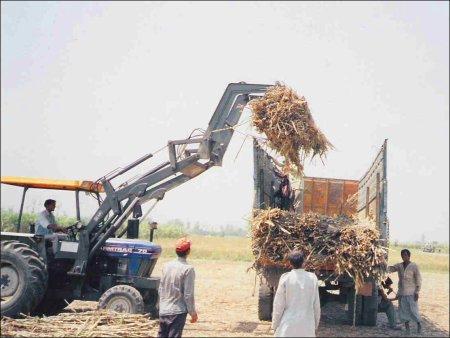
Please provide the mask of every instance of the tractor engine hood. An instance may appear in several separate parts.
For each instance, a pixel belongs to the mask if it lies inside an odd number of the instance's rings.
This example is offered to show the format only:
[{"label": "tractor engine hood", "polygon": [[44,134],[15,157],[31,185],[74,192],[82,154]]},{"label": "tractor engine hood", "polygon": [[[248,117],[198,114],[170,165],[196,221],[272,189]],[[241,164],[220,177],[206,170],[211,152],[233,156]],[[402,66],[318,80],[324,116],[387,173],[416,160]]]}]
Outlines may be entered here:
[{"label": "tractor engine hood", "polygon": [[141,258],[152,259],[159,257],[161,250],[161,246],[145,240],[133,239],[110,238],[106,242],[102,247],[101,250],[110,256],[121,257],[128,256],[128,255],[136,257],[137,256]]}]

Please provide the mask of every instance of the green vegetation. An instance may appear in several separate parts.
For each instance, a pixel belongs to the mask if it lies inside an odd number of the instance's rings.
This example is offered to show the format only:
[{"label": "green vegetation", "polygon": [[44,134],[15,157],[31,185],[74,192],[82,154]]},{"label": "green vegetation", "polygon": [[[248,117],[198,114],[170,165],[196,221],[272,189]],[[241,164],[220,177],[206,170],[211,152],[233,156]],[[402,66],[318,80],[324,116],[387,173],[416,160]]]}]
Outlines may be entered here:
[{"label": "green vegetation", "polygon": [[[186,235],[198,235],[223,237],[228,236],[234,236],[245,237],[247,233],[245,229],[228,225],[217,230],[210,230],[208,226],[204,226],[197,223],[193,225],[185,223],[177,219],[175,219],[158,225],[158,229],[155,233],[155,239],[168,238],[179,238]],[[15,228],[18,221],[18,213],[10,209],[1,209],[1,231],[16,231]],[[37,213],[28,212],[24,212],[22,216],[21,225],[21,232],[28,232],[30,223],[34,223],[37,218]],[[57,223],[63,226],[68,226],[76,223],[76,218],[63,215],[56,215]],[[147,222],[145,221],[140,224],[140,238],[149,238],[149,228]],[[88,219],[82,219],[83,223],[87,223]]]},{"label": "green vegetation", "polygon": [[[251,242],[249,238],[235,237],[220,237],[193,235],[188,235],[188,238],[192,240],[192,249],[191,258],[195,259],[216,260],[221,260],[242,261],[249,262],[249,266],[253,260],[253,256],[251,250]],[[428,272],[449,273],[449,255],[444,253],[427,253],[417,249],[410,249],[412,256],[412,260],[417,263],[423,272]],[[163,252],[162,257],[175,257],[174,246],[177,238],[162,238],[154,241],[162,246]],[[401,261],[400,252],[403,247],[396,247],[392,246],[389,250],[389,264],[394,264]]]},{"label": "green vegetation", "polygon": [[[208,226],[203,226],[198,223],[192,225],[188,223],[185,223],[177,219],[175,219],[158,225],[158,228],[155,232],[155,239],[170,238],[179,238],[188,235],[197,235],[204,236],[223,237],[227,236],[238,237],[245,237],[247,234],[247,230],[242,228],[228,225],[217,230],[210,230]],[[140,227],[139,238],[149,238],[149,227],[147,221],[142,221]]]},{"label": "green vegetation", "polygon": [[[16,225],[18,221],[18,213],[10,209],[1,209],[1,231],[16,231]],[[29,224],[36,222],[37,218],[37,213],[24,212],[22,216],[20,232],[29,232]],[[63,226],[68,226],[76,223],[76,217],[71,217],[64,215],[57,215],[56,219],[59,224]]]},{"label": "green vegetation", "polygon": [[[252,262],[253,258],[250,246],[250,241],[248,238],[240,237],[224,237],[212,236],[190,235],[188,237],[192,242],[191,259],[216,260],[243,261]],[[175,248],[176,238],[163,238],[158,240],[155,240],[163,249],[162,257],[176,257]]]},{"label": "green vegetation", "polygon": [[[234,227],[225,227],[217,231],[206,230],[198,224],[192,226],[184,223],[179,220],[175,220],[159,225],[155,233],[154,241],[161,245],[163,249],[162,257],[175,257],[174,246],[177,239],[184,236],[189,237],[192,241],[192,249],[191,258],[195,259],[241,261],[249,262],[249,266],[253,260],[253,256],[251,250],[251,243],[249,238],[244,236],[247,234],[245,229]],[[441,250],[441,253],[430,253],[422,252],[421,246],[416,243],[391,243],[389,251],[389,263],[393,264],[401,261],[400,254],[401,249],[408,248],[412,254],[412,260],[418,264],[422,271],[448,273],[449,269],[449,264],[448,245],[438,245],[437,248]],[[17,213],[9,209],[1,209],[1,231],[15,231],[15,227],[18,217]],[[36,214],[30,213],[24,213],[22,220],[22,232],[28,232],[28,224],[36,220]],[[57,217],[57,221],[64,226],[70,225],[76,222],[76,218],[63,215]],[[147,223],[143,222],[140,227],[140,238],[145,239],[149,239],[149,227]]]},{"label": "green vegetation", "polygon": [[[423,243],[419,242],[411,243],[406,242],[404,243],[396,241],[394,241],[390,243],[391,247],[400,249],[407,248],[410,250],[413,249],[421,250],[423,247]],[[434,242],[435,246],[434,244],[437,253],[449,253],[449,245],[447,244]]]},{"label": "green vegetation", "polygon": [[421,249],[413,248],[410,246],[404,245],[406,246],[390,246],[389,251],[389,264],[397,263],[401,261],[400,253],[402,249],[406,248],[411,251],[411,261],[417,263],[421,271],[438,272],[443,273],[449,273],[449,253],[431,253],[423,252]]}]

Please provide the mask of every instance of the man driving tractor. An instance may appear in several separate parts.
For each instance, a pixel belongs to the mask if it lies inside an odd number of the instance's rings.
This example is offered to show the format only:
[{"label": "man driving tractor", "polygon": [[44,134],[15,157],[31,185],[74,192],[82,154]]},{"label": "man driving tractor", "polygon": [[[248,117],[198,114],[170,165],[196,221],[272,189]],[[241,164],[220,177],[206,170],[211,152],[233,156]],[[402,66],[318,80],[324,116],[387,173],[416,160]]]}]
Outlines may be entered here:
[{"label": "man driving tractor", "polygon": [[52,244],[53,252],[57,252],[58,239],[62,239],[66,238],[66,235],[60,233],[65,233],[68,231],[63,227],[59,226],[56,222],[55,217],[53,213],[56,207],[56,201],[52,199],[47,199],[44,203],[45,210],[44,210],[38,214],[38,218],[36,222],[36,227],[35,234],[42,236],[51,240]]}]

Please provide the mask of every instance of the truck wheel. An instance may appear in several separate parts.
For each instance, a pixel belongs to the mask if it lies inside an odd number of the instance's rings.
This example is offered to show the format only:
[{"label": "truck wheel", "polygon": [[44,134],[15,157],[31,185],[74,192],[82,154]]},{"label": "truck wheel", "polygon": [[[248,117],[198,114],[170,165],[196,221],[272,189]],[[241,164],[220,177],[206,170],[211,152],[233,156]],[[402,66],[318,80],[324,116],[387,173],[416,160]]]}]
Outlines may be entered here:
[{"label": "truck wheel", "polygon": [[342,304],[346,304],[347,302],[348,295],[349,289],[344,287],[341,287],[339,291],[339,302]]},{"label": "truck wheel", "polygon": [[118,312],[130,313],[135,314],[140,314],[144,313],[144,302],[142,296],[138,290],[131,286],[127,285],[117,285],[107,290],[100,298],[98,306],[99,309],[106,309]]},{"label": "truck wheel", "polygon": [[374,281],[372,281],[372,291],[373,291],[371,296],[362,296],[362,325],[367,326],[376,326],[377,321],[378,309],[378,289]]},{"label": "truck wheel", "polygon": [[258,307],[258,314],[259,320],[266,321],[272,321],[272,311],[273,307],[274,293],[272,289],[267,283],[267,282],[264,278],[260,284],[259,290]]},{"label": "truck wheel", "polygon": [[18,317],[21,313],[29,315],[43,298],[47,287],[48,275],[45,264],[36,251],[32,250],[29,245],[16,241],[1,241],[1,315],[9,317]]},{"label": "truck wheel", "polygon": [[[356,292],[354,288],[352,288],[348,291],[347,296],[347,307],[348,305],[347,313],[347,317],[350,325],[354,324],[353,323],[354,317],[355,319],[355,325],[361,325],[362,323],[362,299],[363,297],[359,295],[356,295]],[[356,296],[356,300],[355,302],[355,298]],[[356,309],[355,311],[355,307],[356,305]]]},{"label": "truck wheel", "polygon": [[[355,324],[359,326],[359,325],[368,326],[375,326],[377,322],[378,309],[377,298],[377,288],[374,289],[375,293],[371,296],[363,296],[355,294],[355,289],[352,288],[348,293],[348,308],[347,317],[351,325],[353,322],[353,315],[355,315]],[[356,297],[356,311],[354,311],[354,305],[355,295]]]},{"label": "truck wheel", "polygon": [[377,322],[378,309],[376,297],[367,297],[363,296],[363,304],[362,321],[362,325],[367,326],[376,326]]}]

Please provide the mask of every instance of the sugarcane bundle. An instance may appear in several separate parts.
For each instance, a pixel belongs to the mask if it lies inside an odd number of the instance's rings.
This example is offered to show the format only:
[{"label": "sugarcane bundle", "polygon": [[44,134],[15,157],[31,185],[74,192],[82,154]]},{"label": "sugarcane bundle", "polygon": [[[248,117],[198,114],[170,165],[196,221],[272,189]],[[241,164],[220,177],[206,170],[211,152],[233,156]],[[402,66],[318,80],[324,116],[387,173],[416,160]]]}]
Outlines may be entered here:
[{"label": "sugarcane bundle", "polygon": [[332,217],[315,213],[307,213],[300,216],[293,212],[276,209],[267,209],[265,210],[255,210],[252,221],[252,248],[255,259],[254,267],[258,271],[263,267],[274,266],[288,268],[287,254],[295,250],[300,250],[306,255],[305,268],[309,270],[321,269],[325,266],[331,266],[337,275],[347,273],[354,278],[358,286],[362,285],[364,278],[369,276],[380,278],[378,269],[373,268],[380,264],[386,250],[378,244],[379,232],[371,223],[346,216]]},{"label": "sugarcane bundle", "polygon": [[148,337],[151,330],[157,325],[157,321],[150,321],[147,315],[111,312],[104,310],[96,310],[94,311],[62,313],[56,316],[46,317],[41,318],[37,317],[26,317],[22,319],[14,319],[3,317],[1,321],[1,336],[18,337],[58,337],[79,336],[102,337]]},{"label": "sugarcane bundle", "polygon": [[338,274],[346,272],[355,279],[357,286],[361,285],[366,277],[373,277],[379,281],[383,275],[382,270],[378,268],[383,261],[387,250],[378,243],[379,230],[372,226],[370,220],[360,220],[355,223],[343,227],[340,232],[340,244],[335,254],[336,270]]},{"label": "sugarcane bundle", "polygon": [[313,157],[318,155],[322,158],[332,146],[325,136],[316,125],[309,110],[308,104],[304,97],[299,95],[292,89],[278,82],[268,90],[263,97],[250,101],[249,105],[253,113],[252,117],[252,121],[257,130],[265,134],[268,140],[268,145],[280,154],[285,157],[286,161],[295,165],[298,172],[302,172],[304,159],[310,155]]}]

